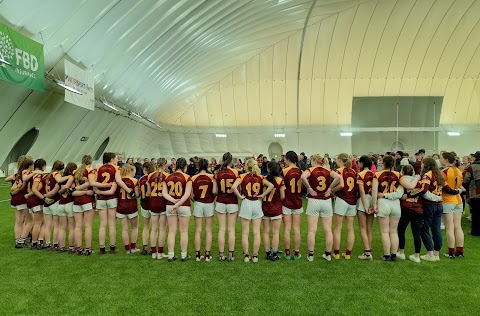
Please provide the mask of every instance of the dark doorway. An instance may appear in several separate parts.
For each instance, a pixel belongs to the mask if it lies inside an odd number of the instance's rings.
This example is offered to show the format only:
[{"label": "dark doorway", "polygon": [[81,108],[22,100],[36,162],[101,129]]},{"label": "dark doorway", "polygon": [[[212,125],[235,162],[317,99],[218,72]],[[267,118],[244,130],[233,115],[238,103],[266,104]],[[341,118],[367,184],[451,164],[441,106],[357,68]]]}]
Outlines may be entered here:
[{"label": "dark doorway", "polygon": [[39,134],[39,128],[33,128],[24,134],[15,144],[6,158],[1,167],[1,168],[7,176],[10,173],[8,169],[9,164],[17,162],[18,158],[22,155],[26,155],[33,145],[37,139]]}]

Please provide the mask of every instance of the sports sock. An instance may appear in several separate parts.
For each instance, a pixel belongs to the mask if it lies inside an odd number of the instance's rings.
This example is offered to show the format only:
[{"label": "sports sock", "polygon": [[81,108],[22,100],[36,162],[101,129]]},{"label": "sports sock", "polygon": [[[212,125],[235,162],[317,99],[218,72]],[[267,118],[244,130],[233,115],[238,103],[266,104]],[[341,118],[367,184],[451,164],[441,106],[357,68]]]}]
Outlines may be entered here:
[{"label": "sports sock", "polygon": [[285,251],[285,255],[290,255],[290,249],[287,249],[286,247]]},{"label": "sports sock", "polygon": [[335,249],[334,252],[335,255],[339,255],[340,254],[340,250]]},{"label": "sports sock", "polygon": [[163,255],[164,251],[164,247],[162,246],[161,248],[159,245],[158,249],[158,253],[162,253]]},{"label": "sports sock", "polygon": [[349,250],[346,250],[346,255],[351,255],[351,252],[353,251]]},{"label": "sports sock", "polygon": [[100,246],[100,254],[105,254],[106,252],[105,246],[101,247],[103,246]]},{"label": "sports sock", "polygon": [[369,249],[365,249],[364,254],[367,256],[371,256],[371,250]]},{"label": "sports sock", "polygon": [[143,245],[143,248],[141,249],[146,250],[148,249],[148,245]]},{"label": "sports sock", "polygon": [[130,251],[131,248],[129,244],[125,245],[124,247],[126,251]]},{"label": "sports sock", "polygon": [[464,253],[464,247],[456,247],[456,254],[459,255],[463,255]]},{"label": "sports sock", "polygon": [[39,238],[38,242],[42,247],[44,244],[44,240],[42,239],[41,241]]},{"label": "sports sock", "polygon": [[210,257],[210,251],[205,251],[205,255],[206,259],[208,257]]},{"label": "sports sock", "polygon": [[58,248],[59,246],[58,242],[54,242],[53,245],[54,248]]},{"label": "sports sock", "polygon": [[219,252],[219,256],[222,257],[224,257],[224,252]]},{"label": "sports sock", "polygon": [[448,248],[448,253],[450,256],[454,255],[455,251],[455,248]]},{"label": "sports sock", "polygon": [[186,258],[187,254],[186,252],[181,252],[181,257],[182,259]]},{"label": "sports sock", "polygon": [[196,251],[196,257],[199,258],[200,258],[201,254],[200,256],[200,250]]},{"label": "sports sock", "polygon": [[32,244],[33,249],[34,248],[37,247],[38,241],[33,241]]},{"label": "sports sock", "polygon": [[329,252],[330,251],[325,251],[325,255],[327,256],[331,256],[331,251]]},{"label": "sports sock", "polygon": [[116,249],[116,245],[110,245],[110,249],[111,251],[115,251]]},{"label": "sports sock", "polygon": [[392,253],[390,256],[391,260],[394,261],[396,260],[397,256],[397,254],[396,253]]},{"label": "sports sock", "polygon": [[299,256],[299,250],[294,250],[294,256]]},{"label": "sports sock", "polygon": [[131,243],[130,247],[132,248],[130,249],[136,249],[136,243]]},{"label": "sports sock", "polygon": [[157,249],[154,245],[152,248],[151,246],[151,250],[152,254],[153,254],[157,253]]},{"label": "sports sock", "polygon": [[310,251],[309,249],[308,254],[308,256],[313,256],[314,255],[314,251]]},{"label": "sports sock", "polygon": [[234,256],[234,251],[229,251],[229,254],[232,259]]}]

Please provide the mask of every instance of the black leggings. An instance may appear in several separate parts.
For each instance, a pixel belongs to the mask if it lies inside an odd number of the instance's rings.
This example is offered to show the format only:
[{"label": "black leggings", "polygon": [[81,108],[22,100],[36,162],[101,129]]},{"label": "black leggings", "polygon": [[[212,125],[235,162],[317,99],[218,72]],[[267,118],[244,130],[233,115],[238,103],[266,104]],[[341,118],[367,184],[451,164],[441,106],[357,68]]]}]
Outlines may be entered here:
[{"label": "black leggings", "polygon": [[405,249],[405,235],[406,229],[409,223],[411,223],[411,229],[414,241],[415,253],[420,253],[422,241],[421,240],[421,233],[420,235],[422,224],[422,214],[417,213],[413,210],[406,208],[401,208],[401,217],[398,226],[399,245],[399,249]]}]

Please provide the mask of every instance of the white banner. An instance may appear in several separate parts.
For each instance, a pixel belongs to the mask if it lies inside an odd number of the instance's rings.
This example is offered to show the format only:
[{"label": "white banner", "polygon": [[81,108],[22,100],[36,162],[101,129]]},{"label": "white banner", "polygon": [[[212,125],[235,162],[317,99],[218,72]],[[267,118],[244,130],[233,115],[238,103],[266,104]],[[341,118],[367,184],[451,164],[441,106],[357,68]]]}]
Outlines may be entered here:
[{"label": "white banner", "polygon": [[79,106],[90,110],[94,110],[95,106],[94,85],[94,76],[93,72],[89,73],[86,71],[81,69],[67,60],[65,60],[65,84],[70,87],[82,93],[81,95],[65,90],[65,101]]}]

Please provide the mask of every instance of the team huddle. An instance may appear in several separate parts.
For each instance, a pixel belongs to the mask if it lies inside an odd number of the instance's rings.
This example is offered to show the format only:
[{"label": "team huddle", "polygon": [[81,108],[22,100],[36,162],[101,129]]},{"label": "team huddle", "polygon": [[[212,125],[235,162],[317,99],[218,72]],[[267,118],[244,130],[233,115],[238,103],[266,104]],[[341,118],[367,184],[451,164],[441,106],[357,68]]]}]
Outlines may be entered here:
[{"label": "team huddle", "polygon": [[[405,259],[406,229],[410,223],[415,251],[409,258],[412,262],[439,261],[442,244],[441,221],[443,217],[447,232],[448,251],[445,255],[450,258],[464,257],[463,245],[464,239],[461,223],[463,208],[461,193],[472,178],[460,171],[458,158],[454,153],[442,152],[440,159],[442,169],[432,157],[424,158],[418,175],[410,164],[401,165],[400,172],[395,171],[395,159],[391,156],[385,155],[379,172],[372,171],[372,159],[365,155],[358,158],[358,172],[352,168],[352,157],[346,154],[339,154],[335,160],[336,170],[331,169],[324,155],[312,155],[308,167],[302,172],[296,152],[288,151],[280,163],[273,161],[267,162],[263,176],[256,159],[250,158],[244,164],[245,173],[240,174],[233,166],[233,156],[225,152],[219,165],[214,167],[205,159],[198,159],[198,171],[192,177],[187,174],[187,161],[183,158],[177,159],[173,168],[163,158],[143,164],[143,176],[136,180],[136,168],[128,163],[119,168],[117,154],[105,153],[101,167],[92,169],[92,156],[84,156],[80,165],[55,161],[50,173],[45,173],[47,161],[26,156],[20,157],[17,164],[18,172],[4,180],[11,183],[11,204],[16,213],[14,231],[17,248],[48,249],[88,256],[92,254],[92,225],[96,209],[99,217],[99,254],[107,254],[107,227],[109,234],[109,253],[116,253],[116,221],[120,220],[122,228],[121,236],[127,255],[138,252],[156,259],[178,260],[175,251],[177,230],[180,235],[180,257],[182,261],[190,260],[188,253],[190,218],[193,214],[195,225],[195,260],[212,261],[211,249],[213,217],[217,215],[219,261],[234,261],[237,218],[241,220],[243,260],[257,262],[262,239],[261,230],[263,225],[263,243],[267,260],[291,259],[300,260],[301,227],[304,194],[307,199],[306,213],[308,229],[307,240],[307,261],[313,261],[318,222],[320,218],[325,239],[324,260],[351,259],[355,239],[354,220],[357,215],[364,252],[357,257],[362,260],[372,260],[373,227],[375,216],[380,228],[383,250],[382,261]],[[140,199],[140,214],[143,220],[142,249],[137,249],[139,222],[139,207],[136,199]],[[345,251],[340,253],[343,219],[348,231]],[[284,230],[283,250],[279,250],[281,225]],[[201,254],[202,234],[205,229],[205,253]],[[253,233],[253,249],[250,253],[250,228]],[[420,256],[422,242],[427,252]],[[292,229],[293,233],[293,251],[290,250]],[[224,249],[227,234],[228,254]]]}]

